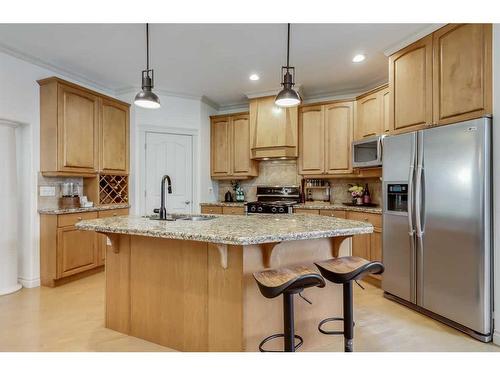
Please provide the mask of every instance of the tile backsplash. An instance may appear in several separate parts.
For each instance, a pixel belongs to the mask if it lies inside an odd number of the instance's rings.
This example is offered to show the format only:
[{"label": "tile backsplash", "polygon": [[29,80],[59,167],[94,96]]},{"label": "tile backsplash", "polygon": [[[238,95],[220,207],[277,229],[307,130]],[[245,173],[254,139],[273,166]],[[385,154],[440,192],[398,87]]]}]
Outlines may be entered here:
[{"label": "tile backsplash", "polygon": [[[256,187],[262,185],[294,185],[299,186],[302,178],[297,172],[297,162],[294,160],[275,160],[271,161],[261,161],[259,164],[259,176],[253,179],[239,181],[245,193],[245,199],[248,201],[256,200]],[[331,186],[331,203],[337,203],[348,202],[352,199],[348,190],[350,184],[359,184],[363,185],[367,183],[373,203],[381,204],[381,182],[379,178],[359,179],[339,179],[337,178],[328,180]],[[223,202],[225,193],[229,190],[234,194],[230,181],[219,181],[219,200]],[[321,199],[320,193],[316,193],[317,195],[313,196],[314,199]]]}]

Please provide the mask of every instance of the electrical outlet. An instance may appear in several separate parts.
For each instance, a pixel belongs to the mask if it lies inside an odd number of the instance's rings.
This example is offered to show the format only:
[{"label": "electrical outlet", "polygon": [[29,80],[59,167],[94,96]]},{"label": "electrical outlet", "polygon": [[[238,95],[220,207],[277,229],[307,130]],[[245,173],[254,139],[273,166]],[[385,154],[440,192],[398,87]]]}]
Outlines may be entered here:
[{"label": "electrical outlet", "polygon": [[56,195],[55,192],[55,187],[53,186],[40,186],[39,193],[40,197],[53,197]]}]

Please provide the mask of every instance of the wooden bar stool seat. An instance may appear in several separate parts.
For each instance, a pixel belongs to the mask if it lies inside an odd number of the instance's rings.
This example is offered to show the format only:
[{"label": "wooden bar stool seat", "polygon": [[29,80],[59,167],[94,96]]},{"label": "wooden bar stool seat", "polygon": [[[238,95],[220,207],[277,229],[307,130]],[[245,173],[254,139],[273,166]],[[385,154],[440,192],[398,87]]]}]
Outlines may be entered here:
[{"label": "wooden bar stool seat", "polygon": [[[262,347],[268,342],[277,338],[284,338],[284,351],[289,352],[293,352],[303,344],[303,339],[299,335],[295,335],[294,328],[294,322],[293,299],[295,294],[300,294],[305,288],[316,287],[325,288],[325,281],[313,266],[300,265],[298,266],[266,270],[254,273],[253,275],[262,294],[267,298],[274,298],[282,294],[283,295],[284,327],[284,333],[274,334],[265,338],[259,345],[259,350],[262,352],[277,351],[273,350],[266,350]],[[303,297],[308,303],[312,303]],[[294,343],[297,338],[298,344]]]},{"label": "wooden bar stool seat", "polygon": [[[352,282],[361,279],[369,274],[382,274],[384,271],[384,266],[381,262],[375,261],[369,261],[359,257],[350,256],[331,259],[321,262],[315,263],[323,277],[331,282],[343,285],[343,317],[333,317],[324,319],[319,323],[318,328],[321,333],[333,335],[344,334],[344,350],[347,352],[353,352],[353,336],[354,332],[353,307]],[[343,331],[330,331],[323,329],[323,325],[328,322],[341,320],[344,324]]]}]

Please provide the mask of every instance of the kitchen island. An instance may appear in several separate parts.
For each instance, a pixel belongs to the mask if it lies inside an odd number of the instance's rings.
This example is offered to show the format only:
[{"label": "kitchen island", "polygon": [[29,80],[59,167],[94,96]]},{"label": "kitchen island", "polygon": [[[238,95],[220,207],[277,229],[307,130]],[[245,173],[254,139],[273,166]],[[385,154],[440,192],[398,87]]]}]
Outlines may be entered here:
[{"label": "kitchen island", "polygon": [[[189,220],[161,221],[129,216],[82,221],[77,224],[77,229],[94,231],[105,234],[110,240],[106,255],[106,306],[105,327],[182,351],[256,351],[261,340],[270,334],[282,332],[282,298],[268,299],[261,295],[252,275],[255,271],[317,261],[339,256],[340,243],[353,235],[371,233],[374,227],[367,223],[321,216],[301,215],[265,215],[243,216],[230,215],[212,216],[206,215],[210,220],[193,221]],[[314,304],[309,304],[297,297],[295,306],[296,330],[304,339],[304,350],[310,350],[331,343],[331,337],[320,334],[317,330],[317,322],[329,316],[340,316],[342,308],[342,287],[330,284],[324,289],[310,288],[304,293]]]}]

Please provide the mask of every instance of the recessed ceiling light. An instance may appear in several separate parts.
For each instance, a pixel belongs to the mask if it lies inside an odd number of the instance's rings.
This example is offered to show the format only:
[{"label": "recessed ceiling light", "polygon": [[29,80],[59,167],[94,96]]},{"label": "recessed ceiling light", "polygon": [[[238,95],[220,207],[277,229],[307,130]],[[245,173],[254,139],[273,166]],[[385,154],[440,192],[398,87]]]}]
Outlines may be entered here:
[{"label": "recessed ceiling light", "polygon": [[253,75],[250,75],[249,79],[253,81],[256,81],[260,79],[259,75],[255,74],[251,74]]},{"label": "recessed ceiling light", "polygon": [[356,63],[364,61],[366,57],[364,54],[358,54],[353,57],[352,62]]}]

